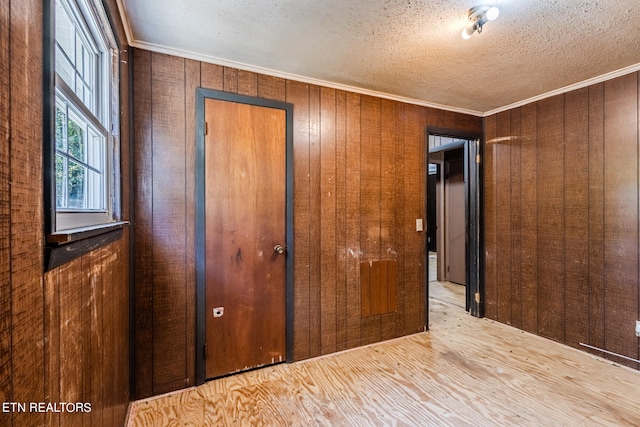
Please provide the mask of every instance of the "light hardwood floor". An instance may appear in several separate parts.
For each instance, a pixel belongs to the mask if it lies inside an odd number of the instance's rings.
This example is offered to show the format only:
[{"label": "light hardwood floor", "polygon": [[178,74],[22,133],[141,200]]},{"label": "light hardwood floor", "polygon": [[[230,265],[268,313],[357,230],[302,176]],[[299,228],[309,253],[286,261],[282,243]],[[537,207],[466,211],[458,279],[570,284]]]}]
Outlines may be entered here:
[{"label": "light hardwood floor", "polygon": [[[568,347],[489,320],[472,318],[457,305],[443,301],[443,295],[456,301],[453,295],[447,295],[447,287],[435,282],[431,285],[430,316],[430,331],[350,351],[288,365],[284,364],[212,381],[201,386],[170,395],[132,403],[129,426],[470,426],[604,426],[640,426],[640,373]],[[460,288],[452,288],[452,292],[460,292]]]}]

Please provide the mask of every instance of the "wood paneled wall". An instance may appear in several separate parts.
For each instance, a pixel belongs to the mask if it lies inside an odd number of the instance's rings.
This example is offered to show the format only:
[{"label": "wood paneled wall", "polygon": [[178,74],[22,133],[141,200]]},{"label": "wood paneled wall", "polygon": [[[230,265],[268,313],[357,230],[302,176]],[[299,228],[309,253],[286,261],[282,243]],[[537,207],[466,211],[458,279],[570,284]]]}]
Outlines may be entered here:
[{"label": "wood paneled wall", "polygon": [[501,322],[577,347],[584,343],[637,359],[639,355],[638,339],[635,335],[635,323],[639,318],[638,268],[639,222],[638,202],[639,198],[639,74],[633,73],[622,77],[496,114],[485,119],[485,179],[486,315]]},{"label": "wood paneled wall", "polygon": [[[482,119],[238,70],[134,49],[135,188],[135,379],[134,394],[137,399],[193,385],[195,372],[195,200],[195,91],[200,87],[288,102],[294,104],[294,356],[297,361],[422,330],[425,324],[424,234],[415,231],[415,218],[424,218],[426,170],[424,133],[426,124],[478,133],[482,131]],[[361,318],[360,261],[393,260],[397,262],[397,312]]]},{"label": "wood paneled wall", "polygon": [[[43,275],[43,176],[42,163],[43,135],[42,120],[44,96],[42,83],[43,63],[43,2],[34,0],[12,0],[0,2],[0,402],[89,402],[93,412],[82,415],[52,413],[24,412],[0,413],[0,426],[71,425],[93,425],[114,426],[123,424],[129,400],[129,291],[129,248],[127,230],[124,238]],[[123,182],[125,194],[123,213],[128,216],[128,161],[123,163]],[[128,159],[128,127],[122,129],[123,158]],[[128,99],[125,92],[122,102],[124,124],[127,116]],[[128,78],[124,64],[123,87],[128,87]],[[108,0],[107,7],[114,12],[115,1]]]}]

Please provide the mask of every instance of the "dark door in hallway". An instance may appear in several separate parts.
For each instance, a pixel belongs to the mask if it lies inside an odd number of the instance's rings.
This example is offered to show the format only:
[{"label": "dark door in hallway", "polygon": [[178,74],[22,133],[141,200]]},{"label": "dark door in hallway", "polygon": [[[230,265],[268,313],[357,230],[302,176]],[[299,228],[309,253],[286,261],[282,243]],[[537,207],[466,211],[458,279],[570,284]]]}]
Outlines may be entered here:
[{"label": "dark door in hallway", "polygon": [[285,261],[286,254],[285,241],[286,219],[285,210],[286,168],[286,112],[279,109],[206,98],[205,105],[205,217],[205,377],[210,378],[284,361],[286,356]]},{"label": "dark door in hallway", "polygon": [[446,266],[448,280],[455,283],[465,285],[466,277],[466,239],[465,196],[464,165],[463,158],[446,160],[445,201],[445,212]]}]

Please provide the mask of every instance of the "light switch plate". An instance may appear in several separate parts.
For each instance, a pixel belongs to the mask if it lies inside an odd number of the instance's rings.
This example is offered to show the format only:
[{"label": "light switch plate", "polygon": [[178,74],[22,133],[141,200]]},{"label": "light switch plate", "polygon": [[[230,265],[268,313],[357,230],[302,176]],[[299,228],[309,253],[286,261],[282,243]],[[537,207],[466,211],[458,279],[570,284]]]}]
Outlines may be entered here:
[{"label": "light switch plate", "polygon": [[416,219],[416,231],[421,232],[423,231],[423,220],[421,219]]}]

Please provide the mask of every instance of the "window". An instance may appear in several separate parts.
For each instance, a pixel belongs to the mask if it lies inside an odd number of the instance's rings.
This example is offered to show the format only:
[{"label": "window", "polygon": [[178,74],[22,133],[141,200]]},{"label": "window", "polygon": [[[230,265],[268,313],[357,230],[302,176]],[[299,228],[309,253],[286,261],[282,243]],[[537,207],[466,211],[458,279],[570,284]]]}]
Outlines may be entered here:
[{"label": "window", "polygon": [[55,0],[55,106],[54,111],[55,143],[55,211],[54,232],[114,222],[114,198],[118,196],[114,183],[114,148],[116,141],[112,130],[117,129],[117,76],[118,50],[100,0]]}]

